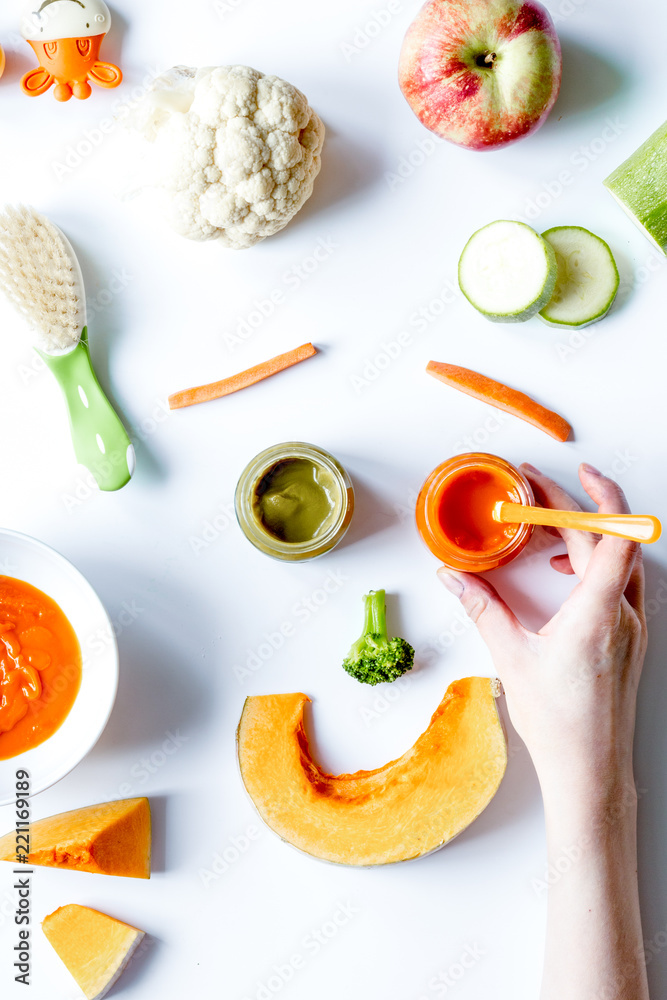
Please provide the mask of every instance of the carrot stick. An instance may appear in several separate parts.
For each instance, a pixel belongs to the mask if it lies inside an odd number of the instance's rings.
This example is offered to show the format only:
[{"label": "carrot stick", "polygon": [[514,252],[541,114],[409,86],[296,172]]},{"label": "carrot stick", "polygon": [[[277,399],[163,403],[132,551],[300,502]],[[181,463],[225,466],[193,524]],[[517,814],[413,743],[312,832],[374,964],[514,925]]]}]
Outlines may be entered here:
[{"label": "carrot stick", "polygon": [[481,374],[465,368],[449,364],[430,361],[426,369],[427,373],[458,390],[520,418],[535,426],[559,441],[566,441],[570,435],[572,428],[559,414],[547,409],[525,394]]},{"label": "carrot stick", "polygon": [[282,371],[315,355],[318,351],[310,342],[242,372],[220,381],[174,393],[167,399],[171,410],[215,399],[241,390]]}]

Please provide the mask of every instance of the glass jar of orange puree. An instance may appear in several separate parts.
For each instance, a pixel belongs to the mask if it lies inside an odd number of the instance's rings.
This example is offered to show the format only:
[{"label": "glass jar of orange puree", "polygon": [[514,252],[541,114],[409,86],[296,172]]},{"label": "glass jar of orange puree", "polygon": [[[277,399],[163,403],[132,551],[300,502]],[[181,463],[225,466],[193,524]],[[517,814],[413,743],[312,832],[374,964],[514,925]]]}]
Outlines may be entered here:
[{"label": "glass jar of orange puree", "polygon": [[450,569],[471,572],[483,572],[508,563],[521,552],[531,537],[532,525],[497,522],[492,516],[495,503],[502,501],[533,505],[535,501],[530,485],[516,468],[500,457],[483,453],[470,453],[453,457],[434,470],[424,483],[417,501],[416,518],[419,531],[430,551]]}]

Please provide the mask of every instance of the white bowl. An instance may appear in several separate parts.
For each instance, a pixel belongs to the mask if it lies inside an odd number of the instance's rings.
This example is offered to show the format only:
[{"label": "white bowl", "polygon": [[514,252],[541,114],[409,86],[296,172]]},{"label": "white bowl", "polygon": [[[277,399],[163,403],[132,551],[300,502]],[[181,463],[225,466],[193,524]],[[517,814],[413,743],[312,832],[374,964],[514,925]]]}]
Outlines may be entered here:
[{"label": "white bowl", "polygon": [[81,686],[71,710],[60,728],[40,745],[6,760],[0,760],[0,807],[15,800],[16,769],[23,768],[30,772],[31,794],[37,794],[54,784],[74,768],[94,746],[106,726],[115,700],[118,683],[118,650],[110,620],[100,600],[88,582],[70,562],[50,547],[29,536],[0,528],[0,575],[22,580],[41,590],[56,602],[69,620],[79,640],[83,662]]}]

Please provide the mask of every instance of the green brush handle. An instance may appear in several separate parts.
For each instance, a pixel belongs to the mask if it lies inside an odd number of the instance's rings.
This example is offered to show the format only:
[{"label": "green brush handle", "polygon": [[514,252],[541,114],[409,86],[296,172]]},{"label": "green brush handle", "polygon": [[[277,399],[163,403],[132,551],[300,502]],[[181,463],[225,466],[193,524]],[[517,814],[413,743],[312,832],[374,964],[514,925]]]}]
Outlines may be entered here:
[{"label": "green brush handle", "polygon": [[83,328],[80,341],[74,349],[63,355],[53,355],[37,351],[60,384],[67,404],[73,445],[78,462],[88,468],[102,491],[115,491],[124,486],[130,479],[134,470],[134,450],[126,430],[103,392],[92,366],[87,341],[87,327]]}]

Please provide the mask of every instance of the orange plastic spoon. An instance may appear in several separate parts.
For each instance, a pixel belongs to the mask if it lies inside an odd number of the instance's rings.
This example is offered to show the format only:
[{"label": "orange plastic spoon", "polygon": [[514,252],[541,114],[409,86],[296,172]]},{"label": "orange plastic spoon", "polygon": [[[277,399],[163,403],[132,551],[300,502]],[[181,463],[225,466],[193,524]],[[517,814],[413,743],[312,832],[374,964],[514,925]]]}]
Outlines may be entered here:
[{"label": "orange plastic spoon", "polygon": [[575,511],[564,511],[523,505],[500,501],[494,505],[493,516],[494,520],[505,523],[526,523],[605,534],[643,543],[654,543],[660,538],[662,531],[661,523],[655,516],[631,515],[627,514],[613,515]]}]

